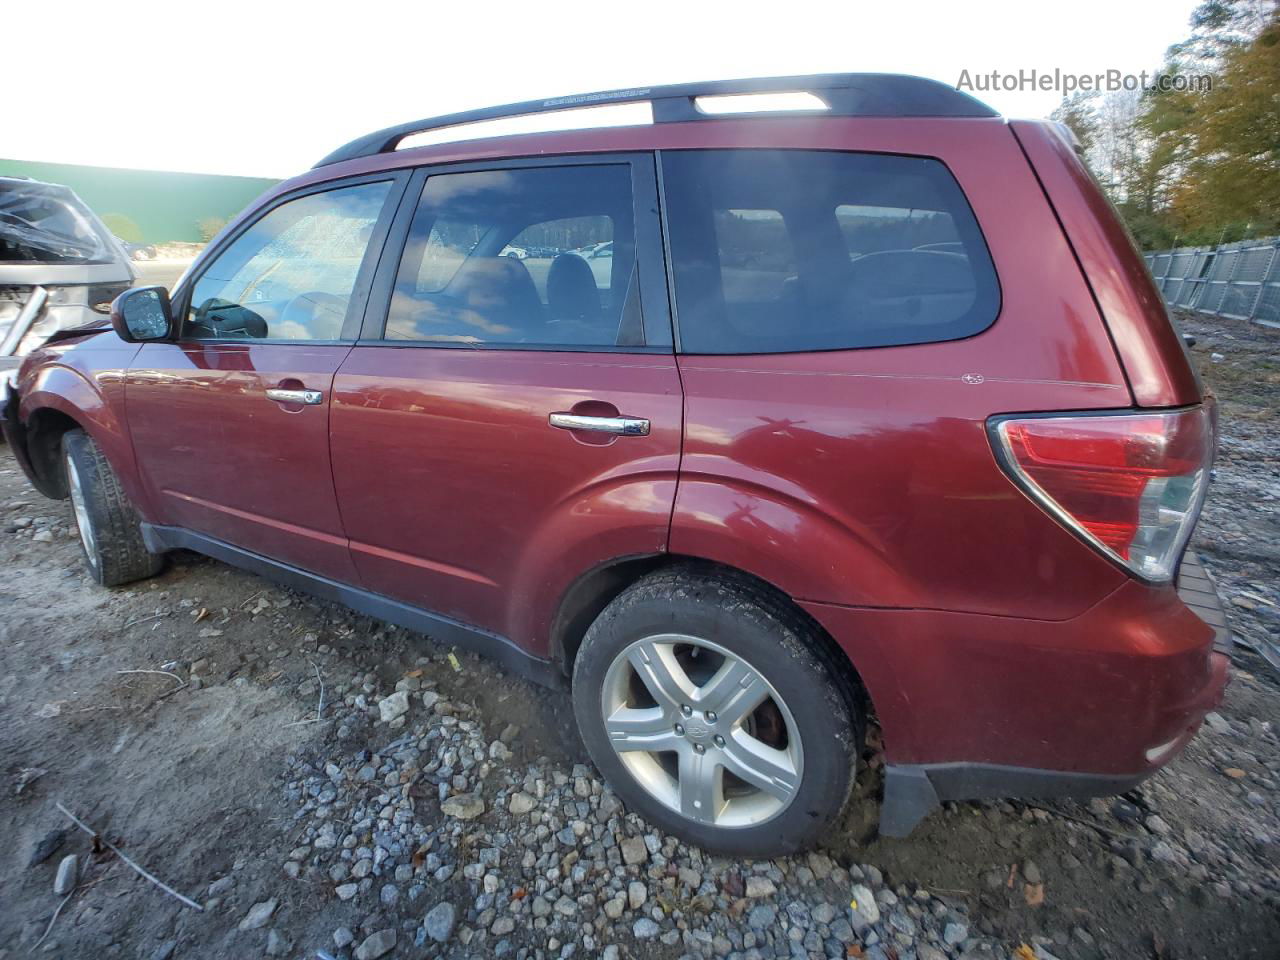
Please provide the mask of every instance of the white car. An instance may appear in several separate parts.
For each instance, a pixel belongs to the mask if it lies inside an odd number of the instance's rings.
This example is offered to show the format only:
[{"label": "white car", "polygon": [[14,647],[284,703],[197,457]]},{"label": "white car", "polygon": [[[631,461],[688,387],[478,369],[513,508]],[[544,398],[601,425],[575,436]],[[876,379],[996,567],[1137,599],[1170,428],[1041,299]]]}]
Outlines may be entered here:
[{"label": "white car", "polygon": [[57,332],[108,319],[112,299],[134,284],[137,278],[126,253],[100,220],[68,187],[22,178],[0,177],[0,395],[18,360]]}]

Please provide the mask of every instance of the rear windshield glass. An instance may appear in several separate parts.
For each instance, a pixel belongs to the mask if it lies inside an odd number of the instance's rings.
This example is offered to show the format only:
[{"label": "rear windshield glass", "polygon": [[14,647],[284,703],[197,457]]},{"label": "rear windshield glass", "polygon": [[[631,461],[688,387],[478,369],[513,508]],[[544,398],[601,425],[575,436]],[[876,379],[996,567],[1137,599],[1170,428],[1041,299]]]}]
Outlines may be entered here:
[{"label": "rear windshield glass", "polygon": [[67,188],[51,188],[43,183],[0,183],[0,262],[79,264],[112,262],[113,256],[96,224],[93,215]]},{"label": "rear windshield glass", "polygon": [[991,325],[999,309],[999,290],[992,262],[973,214],[953,177],[941,162],[927,158],[851,153],[773,150],[663,152],[663,175],[682,351],[690,353],[733,354],[811,351],[932,342],[970,336]]}]

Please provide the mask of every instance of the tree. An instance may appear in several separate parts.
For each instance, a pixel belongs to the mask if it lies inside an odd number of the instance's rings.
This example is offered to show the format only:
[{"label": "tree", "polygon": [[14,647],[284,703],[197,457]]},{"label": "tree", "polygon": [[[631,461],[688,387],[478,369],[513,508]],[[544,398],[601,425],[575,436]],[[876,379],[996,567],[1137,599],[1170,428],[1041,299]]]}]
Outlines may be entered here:
[{"label": "tree", "polygon": [[1097,98],[1096,92],[1082,92],[1074,93],[1064,99],[1060,105],[1050,114],[1050,119],[1063,124],[1071,130],[1079,144],[1082,151],[1087,155],[1093,150],[1098,133],[1099,119],[1095,105]]},{"label": "tree", "polygon": [[[1051,117],[1067,124],[1085,146],[1089,163],[1140,244],[1147,248],[1170,246],[1177,240],[1200,243],[1280,232],[1280,17],[1280,0],[1206,0],[1192,13],[1190,38],[1170,48],[1153,85],[1145,91],[1121,91],[1103,96],[1077,95],[1064,99]],[[1212,85],[1204,88],[1188,81],[1197,76],[1209,76]]]},{"label": "tree", "polygon": [[223,227],[227,224],[228,220],[226,217],[209,216],[198,221],[197,226],[201,237],[206,243],[212,240]]},{"label": "tree", "polygon": [[1202,97],[1197,115],[1194,153],[1173,202],[1182,218],[1210,231],[1240,228],[1255,235],[1280,232],[1280,25],[1273,8],[1272,20],[1248,43],[1234,45],[1224,53],[1222,67],[1211,90]]}]

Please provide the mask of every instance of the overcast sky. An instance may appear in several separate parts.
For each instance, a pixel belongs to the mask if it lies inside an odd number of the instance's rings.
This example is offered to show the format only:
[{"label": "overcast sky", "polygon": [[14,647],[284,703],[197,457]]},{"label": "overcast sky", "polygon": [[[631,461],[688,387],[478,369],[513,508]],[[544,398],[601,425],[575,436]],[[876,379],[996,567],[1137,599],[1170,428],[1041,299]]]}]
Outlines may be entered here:
[{"label": "overcast sky", "polygon": [[[282,177],[296,174],[348,139],[393,123],[483,106],[588,91],[694,80],[824,72],[886,71],[923,75],[954,85],[962,74],[1035,68],[1091,74],[1111,69],[1134,73],[1157,68],[1168,45],[1185,37],[1195,0],[1074,0],[1070,3],[901,0],[886,2],[783,0],[632,0],[625,2],[362,0],[355,2],[276,3],[271,0],[131,0],[127,3],[10,0],[3,14],[5,91],[0,98],[0,157],[185,171]],[[1044,116],[1059,102],[1060,92],[1021,91],[977,94],[1008,116]]]}]

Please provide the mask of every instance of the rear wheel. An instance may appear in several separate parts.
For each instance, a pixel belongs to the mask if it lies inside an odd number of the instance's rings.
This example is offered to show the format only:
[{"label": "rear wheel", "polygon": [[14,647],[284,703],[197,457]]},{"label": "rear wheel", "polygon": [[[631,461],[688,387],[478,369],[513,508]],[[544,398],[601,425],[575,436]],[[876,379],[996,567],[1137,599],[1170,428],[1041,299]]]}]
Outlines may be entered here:
[{"label": "rear wheel", "polygon": [[163,568],[163,557],[147,550],[142,539],[139,518],[123,492],[118,480],[96,443],[82,430],[69,430],[62,438],[63,459],[68,489],[87,566],[94,579],[100,584],[113,586],[153,576]]},{"label": "rear wheel", "polygon": [[840,814],[853,784],[862,731],[862,714],[845,696],[822,656],[814,627],[751,582],[723,575],[675,569],[650,575],[626,590],[605,609],[588,631],[574,666],[573,699],[578,723],[590,755],[628,806],[667,831],[718,853],[763,855],[793,852],[811,844]]}]

